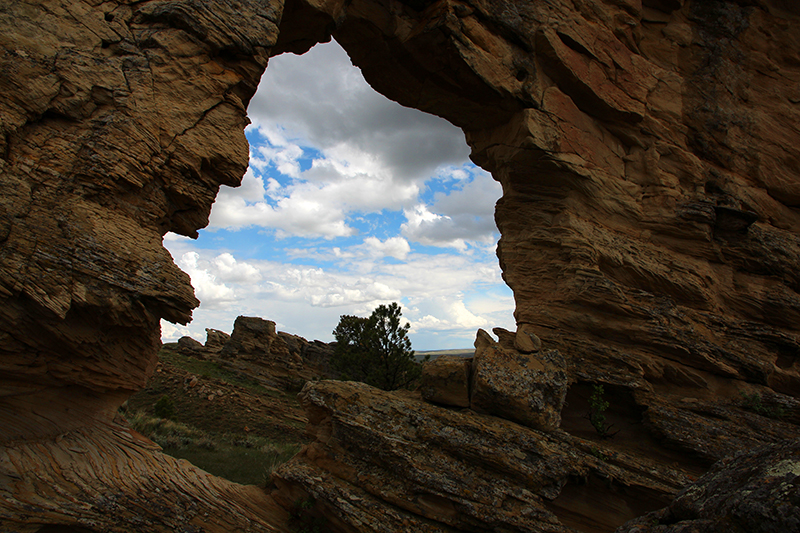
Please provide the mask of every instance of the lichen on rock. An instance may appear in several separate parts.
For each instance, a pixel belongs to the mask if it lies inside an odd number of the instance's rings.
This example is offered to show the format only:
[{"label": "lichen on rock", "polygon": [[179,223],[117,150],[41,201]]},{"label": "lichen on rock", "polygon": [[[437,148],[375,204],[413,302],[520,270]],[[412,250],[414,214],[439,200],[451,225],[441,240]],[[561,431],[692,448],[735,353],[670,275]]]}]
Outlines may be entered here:
[{"label": "lichen on rock", "polygon": [[[375,89],[402,104],[441,116],[464,130],[473,160],[503,185],[495,216],[501,236],[497,252],[504,279],[514,292],[518,330],[484,344],[471,367],[470,404],[486,413],[462,412],[352,384],[324,383],[303,392],[316,441],[278,474],[278,502],[311,493],[334,531],[610,530],[632,517],[660,507],[714,460],[797,437],[800,335],[800,182],[797,178],[800,12],[785,0],[383,1],[369,0],[23,1],[0,4],[0,427],[0,519],[5,529],[35,531],[46,525],[105,530],[171,531],[181,520],[202,531],[286,530],[286,515],[264,491],[231,486],[163,456],[114,421],[116,409],[132,391],[142,388],[155,365],[161,318],[185,324],[197,303],[188,280],[161,244],[166,231],[192,236],[204,225],[220,184],[237,186],[247,165],[246,108],[271,54],[302,51],[335,37]],[[613,393],[608,413],[624,429],[603,444],[589,439],[578,410],[591,383]],[[728,497],[705,491],[713,477],[684,492],[670,512],[681,518]],[[740,394],[761,396],[788,413],[782,420],[745,409]],[[797,503],[790,500],[781,527],[792,528]],[[279,335],[291,356],[299,340]],[[746,509],[734,494],[730,509]],[[708,525],[728,515],[709,513]],[[770,509],[746,507],[755,517]],[[632,434],[650,448],[635,447]],[[121,484],[116,472],[132,472]]]}]

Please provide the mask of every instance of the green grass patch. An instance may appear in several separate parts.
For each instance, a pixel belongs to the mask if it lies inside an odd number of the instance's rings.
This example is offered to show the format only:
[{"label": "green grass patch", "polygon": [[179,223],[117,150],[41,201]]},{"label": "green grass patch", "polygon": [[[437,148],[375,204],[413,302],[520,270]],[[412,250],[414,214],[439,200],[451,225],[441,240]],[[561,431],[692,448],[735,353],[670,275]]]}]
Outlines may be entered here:
[{"label": "green grass patch", "polygon": [[161,361],[206,379],[216,379],[234,385],[240,386],[260,395],[280,396],[284,395],[279,391],[271,390],[266,388],[255,379],[242,372],[226,368],[221,362],[209,360],[202,360],[177,353],[163,347],[158,355]]},{"label": "green grass patch", "polygon": [[300,448],[300,444],[275,442],[262,437],[247,435],[228,435],[216,436],[185,424],[166,419],[150,416],[141,411],[129,416],[129,422],[134,429],[159,444],[168,455],[187,460],[196,466],[210,473],[241,484],[266,485],[272,471],[295,455]]}]

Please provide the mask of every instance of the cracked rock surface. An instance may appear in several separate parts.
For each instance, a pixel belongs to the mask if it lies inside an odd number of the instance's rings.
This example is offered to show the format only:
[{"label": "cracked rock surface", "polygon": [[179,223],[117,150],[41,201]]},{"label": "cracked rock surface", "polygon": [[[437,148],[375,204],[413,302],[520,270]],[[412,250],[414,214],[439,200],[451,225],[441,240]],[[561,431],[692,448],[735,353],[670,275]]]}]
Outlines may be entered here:
[{"label": "cracked rock surface", "polygon": [[[522,418],[536,430],[495,416],[425,404],[413,395],[388,395],[353,384],[322,383],[303,392],[316,441],[280,472],[278,502],[313,493],[332,530],[610,531],[630,519],[661,507],[717,460],[798,439],[800,379],[800,180],[796,174],[800,157],[800,10],[786,0],[235,0],[111,1],[22,0],[0,4],[0,511],[0,525],[9,531],[36,531],[47,525],[106,531],[172,531],[174,516],[149,510],[183,508],[196,531],[286,530],[286,515],[264,491],[230,485],[127,439],[114,420],[116,409],[154,371],[161,318],[185,324],[197,303],[188,280],[161,244],[166,231],[192,236],[204,225],[220,184],[237,185],[247,165],[246,108],[271,54],[303,52],[316,43],[335,37],[377,91],[401,103],[445,118],[463,129],[473,159],[504,186],[495,217],[501,236],[497,251],[504,278],[514,292],[518,332],[498,332],[500,347],[530,365],[549,353],[560,384],[545,416]],[[684,492],[669,509],[677,519],[725,523],[726,509],[754,516],[769,512],[705,490],[720,472]],[[603,385],[616,437],[600,440],[585,419],[595,385]],[[797,505],[790,493],[782,526],[791,529]],[[514,419],[514,410],[491,404],[492,412]],[[107,506],[106,494],[112,494],[126,505]],[[132,471],[129,485],[113,480]],[[747,476],[768,475],[753,467]]]}]

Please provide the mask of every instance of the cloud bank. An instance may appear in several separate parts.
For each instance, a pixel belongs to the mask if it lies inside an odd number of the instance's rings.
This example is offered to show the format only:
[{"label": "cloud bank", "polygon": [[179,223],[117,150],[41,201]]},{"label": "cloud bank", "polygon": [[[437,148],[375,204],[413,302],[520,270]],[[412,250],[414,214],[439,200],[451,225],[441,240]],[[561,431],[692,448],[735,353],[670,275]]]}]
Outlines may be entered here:
[{"label": "cloud bank", "polygon": [[226,330],[238,315],[253,315],[275,320],[285,331],[329,341],[340,314],[369,314],[378,304],[401,301],[417,350],[469,346],[478,327],[513,327],[513,299],[502,281],[493,248],[498,237],[493,218],[494,204],[502,190],[489,174],[470,163],[462,132],[442,119],[403,107],[372,91],[337,44],[318,45],[304,56],[274,57],[248,110],[253,124],[246,131],[251,144],[250,165],[239,189],[223,187],[212,209],[209,226],[197,241],[169,235],[164,241],[179,266],[189,274],[201,305],[188,328],[164,323],[163,336],[166,341],[187,333],[202,341],[205,327]]}]

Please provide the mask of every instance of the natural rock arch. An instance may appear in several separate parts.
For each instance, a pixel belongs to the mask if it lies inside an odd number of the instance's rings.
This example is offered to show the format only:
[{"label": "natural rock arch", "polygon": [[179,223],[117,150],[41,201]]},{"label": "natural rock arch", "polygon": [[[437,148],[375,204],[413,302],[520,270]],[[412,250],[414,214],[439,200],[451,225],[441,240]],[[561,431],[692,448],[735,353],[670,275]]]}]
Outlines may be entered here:
[{"label": "natural rock arch", "polygon": [[[287,513],[257,488],[235,486],[167,457],[114,420],[117,406],[145,383],[156,361],[159,318],[185,323],[196,304],[189,282],[160,244],[166,230],[192,236],[204,225],[220,184],[237,185],[246,167],[245,110],[271,53],[301,52],[334,35],[375,89],[400,103],[442,116],[464,130],[475,162],[492,172],[505,191],[495,214],[502,235],[498,253],[505,279],[515,293],[517,322],[537,331],[547,347],[562,350],[574,381],[602,382],[626,389],[646,416],[649,430],[680,450],[712,460],[760,444],[797,436],[796,425],[751,420],[732,404],[742,389],[794,406],[800,387],[797,260],[800,256],[797,118],[797,18],[783,2],[587,0],[571,2],[353,1],[216,1],[50,2],[16,2],[0,7],[4,54],[0,60],[0,174],[4,193],[0,199],[0,428],[0,521],[9,530],[34,531],[48,523],[106,531],[196,529],[208,531],[284,530]],[[435,498],[407,512],[425,513],[448,507]],[[690,422],[697,432],[681,431]]]}]

